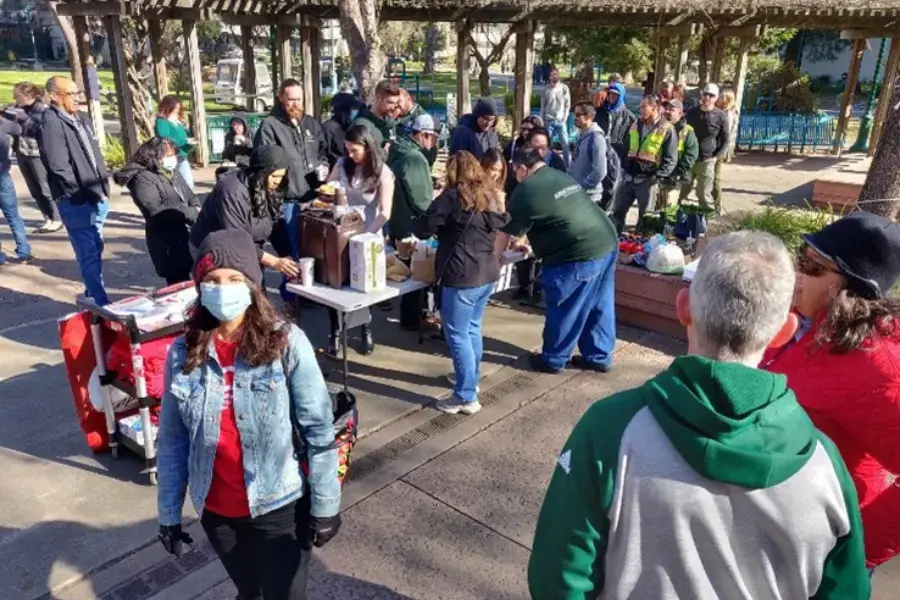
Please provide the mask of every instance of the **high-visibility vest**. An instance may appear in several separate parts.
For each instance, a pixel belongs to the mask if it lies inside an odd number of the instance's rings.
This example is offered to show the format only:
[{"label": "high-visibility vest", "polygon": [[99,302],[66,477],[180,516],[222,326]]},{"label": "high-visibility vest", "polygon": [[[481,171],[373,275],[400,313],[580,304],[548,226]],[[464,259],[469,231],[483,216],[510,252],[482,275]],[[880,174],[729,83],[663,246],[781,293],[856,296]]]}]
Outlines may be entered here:
[{"label": "high-visibility vest", "polygon": [[679,156],[684,152],[685,141],[689,134],[693,132],[693,128],[689,124],[685,124],[684,128],[679,132],[678,139],[678,150]]},{"label": "high-visibility vest", "polygon": [[673,125],[664,119],[660,119],[659,124],[644,139],[642,143],[640,140],[639,126],[637,121],[633,124],[629,132],[629,150],[628,157],[648,162],[652,162],[656,164],[660,164],[662,159],[662,151],[665,138],[672,126]]}]

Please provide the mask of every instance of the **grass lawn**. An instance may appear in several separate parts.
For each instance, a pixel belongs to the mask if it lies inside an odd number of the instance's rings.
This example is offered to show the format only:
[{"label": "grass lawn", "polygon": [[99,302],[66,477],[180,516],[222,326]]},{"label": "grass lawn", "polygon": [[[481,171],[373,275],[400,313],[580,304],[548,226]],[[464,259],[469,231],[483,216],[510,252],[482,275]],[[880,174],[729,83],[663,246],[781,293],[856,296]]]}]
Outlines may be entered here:
[{"label": "grass lawn", "polygon": [[[448,92],[456,94],[457,80],[456,71],[439,71],[433,74],[427,75],[422,74],[421,69],[411,69],[408,65],[405,86],[411,91],[415,90],[415,76],[419,76],[419,84],[421,89],[432,90],[435,104],[444,106]],[[494,82],[491,91],[492,97],[502,99],[507,91],[512,92],[512,87],[508,90],[503,86]],[[476,77],[470,77],[470,93],[474,99],[481,96],[477,75]]]}]

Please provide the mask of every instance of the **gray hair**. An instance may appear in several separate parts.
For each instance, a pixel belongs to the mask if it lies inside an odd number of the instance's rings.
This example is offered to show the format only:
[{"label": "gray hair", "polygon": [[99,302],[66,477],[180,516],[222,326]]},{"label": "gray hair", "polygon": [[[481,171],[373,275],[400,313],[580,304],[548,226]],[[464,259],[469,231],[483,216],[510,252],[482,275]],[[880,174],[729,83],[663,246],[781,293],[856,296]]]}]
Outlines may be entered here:
[{"label": "gray hair", "polygon": [[691,316],[699,338],[696,343],[708,358],[740,362],[751,362],[763,352],[786,321],[791,305],[796,276],[793,261],[783,243],[771,234],[753,231],[741,231],[714,238],[706,249],[690,288],[690,302]]}]

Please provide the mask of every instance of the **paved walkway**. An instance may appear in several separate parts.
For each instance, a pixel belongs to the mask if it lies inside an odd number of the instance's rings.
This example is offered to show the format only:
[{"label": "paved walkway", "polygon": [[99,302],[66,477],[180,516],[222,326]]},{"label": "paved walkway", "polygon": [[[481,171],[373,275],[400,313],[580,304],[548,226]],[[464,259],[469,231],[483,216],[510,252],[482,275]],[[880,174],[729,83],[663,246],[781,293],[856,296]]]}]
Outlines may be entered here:
[{"label": "paved walkway", "polygon": [[[488,378],[483,384],[486,409],[471,419],[441,416],[427,405],[449,390],[441,377],[450,369],[442,343],[417,344],[414,335],[397,333],[394,313],[376,313],[375,331],[378,348],[370,358],[351,354],[354,387],[360,391],[365,437],[356,448],[353,480],[345,488],[346,525],[340,536],[315,557],[312,580],[313,598],[388,598],[441,599],[525,597],[524,572],[535,515],[557,452],[572,424],[592,401],[618,389],[639,384],[662,368],[683,348],[673,341],[622,328],[615,372],[606,376],[569,373],[557,376],[540,376],[520,370],[521,355],[540,344],[541,318],[500,297],[486,319]],[[90,456],[75,420],[56,335],[56,319],[73,309],[72,300],[81,291],[80,278],[65,233],[31,237],[37,262],[0,268],[0,527],[0,599],[31,600],[36,598],[120,600],[230,598],[234,593],[205,543],[180,561],[170,560],[155,542],[155,497],[133,456],[114,461],[107,455]],[[105,274],[114,298],[160,286],[145,252],[142,222],[129,198],[115,192],[108,226]],[[752,156],[726,171],[726,188],[734,188],[725,206],[753,207],[765,192],[784,194],[822,173],[805,160],[788,169],[761,168]],[[316,344],[325,342],[324,313],[316,310],[303,314],[303,324]],[[892,564],[877,574],[881,599],[894,598],[900,576]],[[32,227],[39,220],[17,171],[13,174],[25,218]],[[6,249],[12,243],[7,229],[0,226],[0,240]],[[198,181],[211,181],[211,171],[198,173]],[[337,366],[323,360],[326,371]]]}]

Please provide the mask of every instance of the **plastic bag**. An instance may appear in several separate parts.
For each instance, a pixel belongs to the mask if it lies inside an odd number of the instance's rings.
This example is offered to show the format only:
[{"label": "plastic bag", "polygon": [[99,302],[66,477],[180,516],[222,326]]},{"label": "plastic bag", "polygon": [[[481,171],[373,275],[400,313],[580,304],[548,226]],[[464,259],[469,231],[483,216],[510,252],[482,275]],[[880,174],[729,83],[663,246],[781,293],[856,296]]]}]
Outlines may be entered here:
[{"label": "plastic bag", "polygon": [[646,267],[650,272],[665,274],[679,274],[683,272],[685,265],[685,256],[681,249],[674,243],[658,246],[653,249],[647,261]]}]

